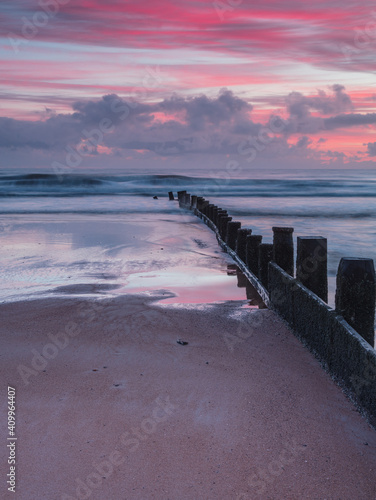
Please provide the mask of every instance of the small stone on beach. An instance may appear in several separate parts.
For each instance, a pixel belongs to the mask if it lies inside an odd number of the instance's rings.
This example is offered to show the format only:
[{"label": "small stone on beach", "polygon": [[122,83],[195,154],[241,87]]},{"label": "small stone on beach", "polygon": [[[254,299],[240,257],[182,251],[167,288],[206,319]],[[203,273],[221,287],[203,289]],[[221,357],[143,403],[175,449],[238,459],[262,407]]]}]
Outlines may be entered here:
[{"label": "small stone on beach", "polygon": [[181,345],[186,345],[189,343],[185,341],[179,339],[178,341],[177,339],[177,343]]}]

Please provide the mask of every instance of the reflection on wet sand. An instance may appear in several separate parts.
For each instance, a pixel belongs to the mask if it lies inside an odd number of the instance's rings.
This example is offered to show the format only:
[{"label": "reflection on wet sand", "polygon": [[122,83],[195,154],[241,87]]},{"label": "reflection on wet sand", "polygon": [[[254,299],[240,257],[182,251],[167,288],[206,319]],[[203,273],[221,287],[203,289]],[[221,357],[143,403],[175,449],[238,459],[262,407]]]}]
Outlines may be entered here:
[{"label": "reflection on wet sand", "polygon": [[228,264],[227,269],[227,274],[230,276],[237,276],[237,288],[246,288],[246,297],[249,302],[250,307],[256,307],[260,309],[266,308],[265,304],[260,296],[252,285],[236,264]]},{"label": "reflection on wet sand", "polygon": [[236,273],[227,277],[227,264],[231,261],[229,256],[218,248],[211,232],[192,215],[180,214],[161,215],[132,214],[131,218],[115,217],[110,214],[97,215],[83,214],[27,215],[20,217],[8,216],[9,231],[0,233],[0,242],[2,249],[2,282],[0,288],[0,301],[8,302],[40,297],[63,296],[97,297],[105,295],[113,297],[126,294],[149,293],[160,291],[165,304],[187,304],[235,301],[246,301],[242,290],[236,286]]}]

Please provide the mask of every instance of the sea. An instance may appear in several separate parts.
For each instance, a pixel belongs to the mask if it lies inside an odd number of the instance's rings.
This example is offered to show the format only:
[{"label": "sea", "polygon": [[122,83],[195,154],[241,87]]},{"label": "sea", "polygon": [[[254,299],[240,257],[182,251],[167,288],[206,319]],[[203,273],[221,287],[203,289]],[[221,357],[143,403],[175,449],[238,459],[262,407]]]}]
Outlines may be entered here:
[{"label": "sea", "polygon": [[[324,236],[328,241],[329,304],[334,305],[336,271],[341,257],[365,257],[375,259],[376,237],[376,172],[369,170],[317,170],[305,171],[287,170],[251,171],[238,177],[226,175],[208,175],[202,170],[193,170],[187,175],[144,173],[96,173],[55,175],[51,173],[2,170],[0,174],[0,242],[2,250],[1,268],[0,301],[37,298],[51,292],[91,294],[160,289],[172,290],[185,301],[193,300],[199,280],[204,292],[198,300],[240,300],[242,296],[228,267],[231,263],[218,246],[214,235],[201,221],[168,199],[168,193],[182,190],[198,195],[227,210],[232,217],[253,230],[253,234],[262,234],[264,243],[272,242],[272,226],[293,226],[295,236]],[[158,246],[164,250],[164,257],[152,254]],[[231,283],[223,281],[224,276],[232,276]],[[190,290],[190,295],[181,291],[184,287]],[[218,287],[223,291],[218,295]]]}]

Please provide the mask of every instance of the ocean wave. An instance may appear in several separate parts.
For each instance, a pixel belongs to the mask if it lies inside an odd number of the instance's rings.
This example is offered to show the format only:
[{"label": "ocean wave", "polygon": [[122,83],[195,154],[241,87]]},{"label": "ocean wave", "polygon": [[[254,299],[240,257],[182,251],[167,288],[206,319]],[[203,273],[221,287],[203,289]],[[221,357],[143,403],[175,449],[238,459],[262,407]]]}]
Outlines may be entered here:
[{"label": "ocean wave", "polygon": [[124,175],[110,176],[68,175],[59,176],[51,174],[36,174],[4,175],[0,177],[0,197],[47,197],[51,196],[72,197],[93,195],[164,196],[170,191],[186,190],[192,194],[202,195],[209,198],[218,197],[254,197],[275,198],[308,197],[335,198],[346,197],[350,198],[359,197],[372,198],[376,197],[376,183],[374,179],[366,179],[362,180],[350,178],[344,179],[277,179],[273,178],[257,179],[224,179],[212,177],[195,177],[180,175]]},{"label": "ocean wave", "polygon": [[262,218],[269,217],[277,218],[280,217],[284,218],[288,217],[318,219],[363,219],[376,218],[376,210],[353,212],[343,210],[339,211],[323,210],[324,211],[313,210],[311,206],[310,208],[304,211],[300,209],[286,209],[282,208],[278,210],[270,210],[238,209],[238,208],[230,210],[231,216],[246,217],[258,217]]}]

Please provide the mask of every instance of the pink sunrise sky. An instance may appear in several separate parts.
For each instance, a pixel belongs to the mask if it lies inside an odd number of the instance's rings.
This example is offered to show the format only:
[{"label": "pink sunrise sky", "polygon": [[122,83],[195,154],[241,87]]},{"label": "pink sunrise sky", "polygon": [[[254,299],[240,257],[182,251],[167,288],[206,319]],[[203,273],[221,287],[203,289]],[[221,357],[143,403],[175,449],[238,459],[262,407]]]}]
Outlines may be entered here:
[{"label": "pink sunrise sky", "polygon": [[197,1],[2,0],[0,7],[1,39],[0,125],[1,169],[28,168],[32,171],[50,169],[57,163],[73,171],[77,154],[80,169],[165,170],[186,173],[193,169],[219,169],[233,160],[242,162],[247,169],[274,168],[374,168],[376,155],[375,129],[376,119],[376,9],[374,2],[273,0],[259,2],[240,0]]}]

